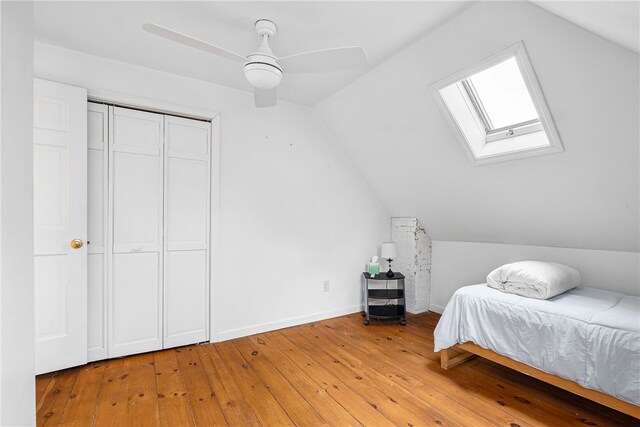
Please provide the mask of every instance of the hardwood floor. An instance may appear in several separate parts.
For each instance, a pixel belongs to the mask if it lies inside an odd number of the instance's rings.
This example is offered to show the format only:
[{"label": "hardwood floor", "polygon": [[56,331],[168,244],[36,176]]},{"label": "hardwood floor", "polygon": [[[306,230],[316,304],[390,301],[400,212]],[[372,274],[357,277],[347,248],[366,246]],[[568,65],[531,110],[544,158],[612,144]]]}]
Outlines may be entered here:
[{"label": "hardwood floor", "polygon": [[356,314],[216,344],[195,345],[101,362],[37,377],[37,425],[112,426],[202,426],[225,425],[248,426],[318,426],[322,425],[407,426],[437,425],[442,426],[638,426],[637,420],[488,361],[477,358],[448,372],[440,368],[438,354],[433,353],[433,331],[439,315],[429,313],[410,317],[408,326],[372,322],[371,326],[364,326],[361,315]]}]

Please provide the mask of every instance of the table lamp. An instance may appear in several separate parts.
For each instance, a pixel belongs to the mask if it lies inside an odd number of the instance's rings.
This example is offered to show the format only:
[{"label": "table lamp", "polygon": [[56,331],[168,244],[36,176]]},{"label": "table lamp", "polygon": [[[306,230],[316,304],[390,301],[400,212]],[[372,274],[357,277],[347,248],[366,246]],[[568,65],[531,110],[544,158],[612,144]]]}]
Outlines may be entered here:
[{"label": "table lamp", "polygon": [[381,257],[387,260],[389,264],[389,269],[385,276],[390,278],[395,275],[391,269],[391,264],[392,260],[396,258],[397,254],[396,248],[396,244],[393,242],[383,242],[381,250]]}]

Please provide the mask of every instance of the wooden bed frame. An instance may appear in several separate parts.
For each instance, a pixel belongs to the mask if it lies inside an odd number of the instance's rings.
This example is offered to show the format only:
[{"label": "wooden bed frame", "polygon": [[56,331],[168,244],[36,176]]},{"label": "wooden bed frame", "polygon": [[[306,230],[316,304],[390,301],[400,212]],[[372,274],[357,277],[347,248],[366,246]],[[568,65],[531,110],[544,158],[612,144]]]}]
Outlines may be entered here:
[{"label": "wooden bed frame", "polygon": [[[441,366],[445,369],[450,369],[475,357],[479,356],[520,372],[524,374],[548,383],[621,412],[636,418],[640,419],[640,407],[595,390],[587,389],[572,381],[542,371],[489,350],[483,348],[470,342],[467,342],[441,351]],[[462,350],[462,354],[452,357],[449,352],[451,349]]]}]

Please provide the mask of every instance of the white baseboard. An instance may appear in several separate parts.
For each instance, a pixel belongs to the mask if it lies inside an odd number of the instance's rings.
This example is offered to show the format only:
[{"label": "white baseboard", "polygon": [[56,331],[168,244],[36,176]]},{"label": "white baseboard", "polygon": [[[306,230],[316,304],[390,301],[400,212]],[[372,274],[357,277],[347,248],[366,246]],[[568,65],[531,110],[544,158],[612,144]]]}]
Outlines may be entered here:
[{"label": "white baseboard", "polygon": [[[224,341],[232,339],[280,329],[299,325],[340,316],[354,313],[362,311],[362,305],[358,305],[322,312],[270,322],[219,332],[218,337],[218,341]],[[211,342],[215,342],[213,339]]]},{"label": "white baseboard", "polygon": [[444,308],[443,306],[431,304],[429,307],[429,311],[436,312],[434,313],[442,314],[444,310]]}]

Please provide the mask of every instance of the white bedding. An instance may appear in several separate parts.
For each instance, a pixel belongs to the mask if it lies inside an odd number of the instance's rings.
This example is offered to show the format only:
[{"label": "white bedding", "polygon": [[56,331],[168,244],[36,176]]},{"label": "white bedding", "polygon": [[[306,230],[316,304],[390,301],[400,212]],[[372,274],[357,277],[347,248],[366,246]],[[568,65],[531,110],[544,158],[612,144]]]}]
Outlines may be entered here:
[{"label": "white bedding", "polygon": [[482,284],[464,287],[458,290],[449,302],[434,332],[435,352],[459,343],[470,342],[544,371],[574,381],[587,388],[598,390],[628,402],[640,405],[640,298],[593,288],[579,287],[547,300],[538,300],[505,293]]}]

